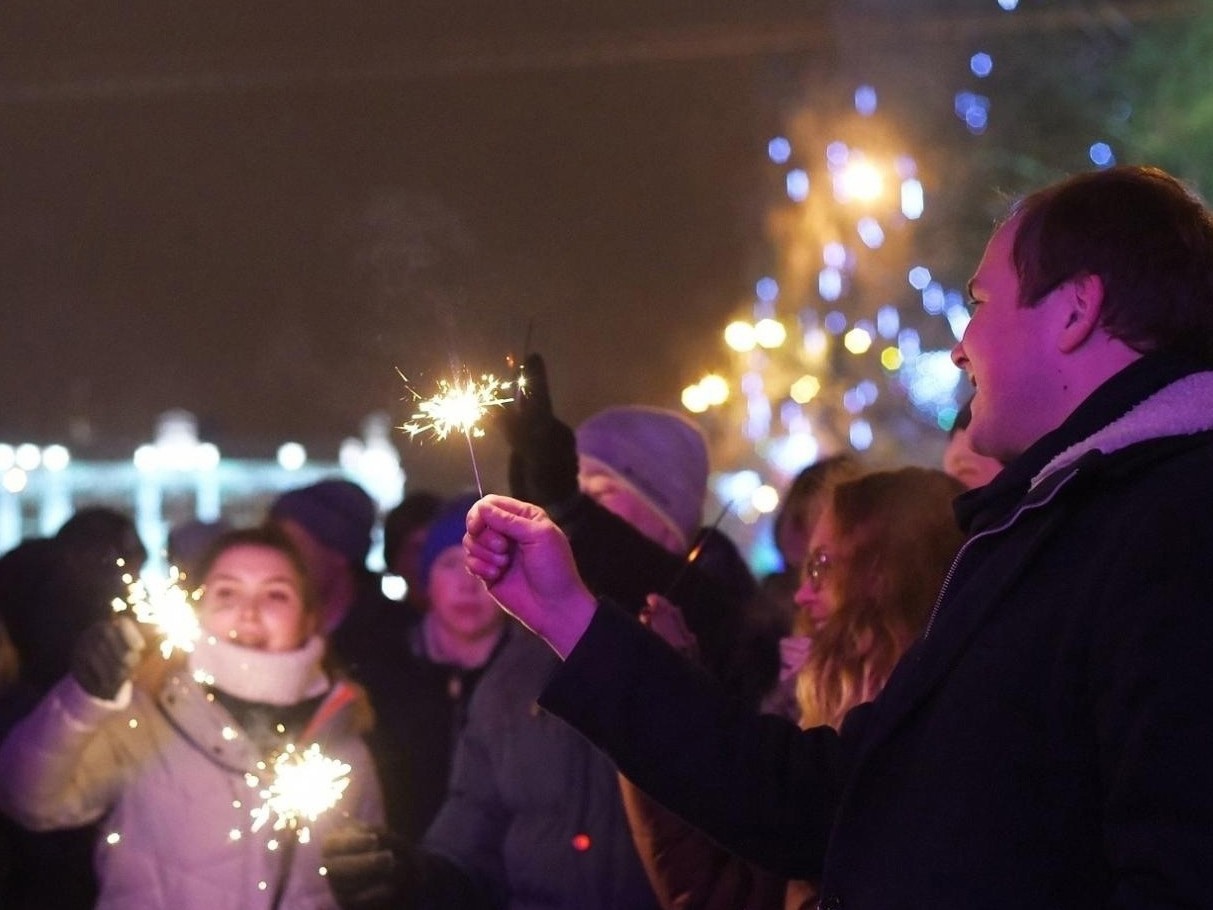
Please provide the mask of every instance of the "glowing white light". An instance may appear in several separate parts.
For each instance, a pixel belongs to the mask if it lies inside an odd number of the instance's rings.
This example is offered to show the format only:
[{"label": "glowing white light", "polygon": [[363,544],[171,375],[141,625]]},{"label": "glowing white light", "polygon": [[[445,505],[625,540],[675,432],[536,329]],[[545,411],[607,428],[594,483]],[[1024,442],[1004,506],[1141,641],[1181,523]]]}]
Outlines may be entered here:
[{"label": "glowing white light", "polygon": [[754,326],[747,322],[739,320],[728,324],[724,331],[724,338],[726,345],[736,352],[743,353],[753,350],[756,344]]},{"label": "glowing white light", "polygon": [[121,840],[121,835],[117,832],[111,832],[106,835],[105,840],[108,845],[117,845]]},{"label": "glowing white light", "polygon": [[837,269],[843,269],[847,261],[847,253],[846,248],[843,244],[836,241],[832,241],[823,245],[822,252],[823,263],[827,266]]},{"label": "glowing white light", "polygon": [[913,358],[907,357],[899,376],[909,395],[911,402],[922,411],[934,417],[940,408],[953,405],[957,383],[963,374],[952,362],[949,351],[926,351]]},{"label": "glowing white light", "polygon": [[910,360],[918,357],[921,351],[921,343],[919,334],[915,329],[907,328],[898,333],[898,349],[905,359]]},{"label": "glowing white light", "polygon": [[950,327],[953,336],[959,341],[963,336],[971,317],[969,311],[965,306],[957,304],[951,304],[946,308],[945,315]]},{"label": "glowing white light", "polygon": [[767,514],[774,512],[779,503],[779,494],[775,488],[764,483],[754,491],[750,501],[754,509],[760,513]]},{"label": "glowing white light", "polygon": [[684,408],[688,411],[695,414],[705,413],[709,407],[706,396],[701,387],[697,384],[683,388],[681,395],[681,402]]},{"label": "glowing white light", "polygon": [[1115,156],[1110,146],[1104,142],[1096,142],[1089,147],[1089,156],[1092,163],[1099,167],[1106,167],[1116,164]]},{"label": "glowing white light", "polygon": [[884,190],[884,176],[875,164],[862,158],[856,158],[835,174],[834,185],[836,198],[843,203],[852,201],[871,202],[880,197]]},{"label": "glowing white light", "polygon": [[730,394],[728,382],[722,375],[712,373],[703,377],[698,384],[710,406],[719,406],[727,400]]},{"label": "glowing white light", "polygon": [[741,501],[746,501],[750,500],[754,492],[762,483],[761,479],[755,471],[747,469],[734,472],[722,472],[715,477],[713,485],[717,496],[722,502]]},{"label": "glowing white light", "polygon": [[875,88],[867,84],[856,89],[854,99],[855,110],[862,116],[870,116],[875,113],[877,106],[877,94]]},{"label": "glowing white light", "polygon": [[280,446],[277,452],[277,462],[283,470],[293,471],[301,469],[307,463],[307,454],[304,446],[296,442],[286,442]]},{"label": "glowing white light", "polygon": [[28,483],[28,476],[25,471],[18,467],[14,466],[4,472],[3,477],[3,483],[4,489],[11,493],[20,493],[25,489]]},{"label": "glowing white light", "polygon": [[868,215],[859,219],[857,226],[857,232],[862,242],[870,249],[878,249],[883,245],[885,238],[884,232],[877,220]]},{"label": "glowing white light", "polygon": [[220,460],[220,452],[216,445],[212,443],[199,443],[194,451],[194,467],[199,470],[206,471],[213,470],[218,467]]},{"label": "glowing white light", "polygon": [[805,374],[792,383],[789,390],[790,397],[798,404],[805,404],[812,400],[820,391],[821,387],[820,380],[809,374]]},{"label": "glowing white light", "polygon": [[782,323],[775,319],[762,319],[754,326],[756,342],[763,348],[772,349],[780,347],[786,339],[786,330]]},{"label": "glowing white light", "polygon": [[849,434],[851,444],[857,451],[865,451],[873,444],[873,433],[871,425],[865,420],[857,420],[851,423]]},{"label": "glowing white light", "polygon": [[768,143],[767,151],[769,159],[776,164],[784,164],[789,160],[791,153],[791,144],[785,137],[774,137]]},{"label": "glowing white light", "polygon": [[921,217],[925,209],[924,191],[921,182],[914,178],[904,179],[901,185],[901,210],[904,216],[911,220],[916,220]]},{"label": "glowing white light", "polygon": [[922,303],[924,311],[931,315],[939,315],[943,313],[946,303],[946,298],[942,286],[935,282],[931,282],[922,293]]},{"label": "glowing white light", "polygon": [[802,169],[792,169],[787,174],[785,180],[786,193],[791,201],[801,202],[806,199],[810,191],[810,182],[808,174]]},{"label": "glowing white light", "polygon": [[801,468],[816,461],[820,453],[819,443],[810,430],[806,429],[791,433],[787,436],[772,442],[768,452],[771,463],[784,473],[790,475],[797,473]]},{"label": "glowing white light", "polygon": [[27,472],[31,472],[37,469],[41,464],[42,458],[42,454],[39,448],[35,445],[31,443],[26,443],[18,446],[15,451],[15,460],[16,466]]},{"label": "glowing white light", "polygon": [[1012,11],[1016,9],[1018,5],[1018,0],[997,0],[999,6],[1006,11]]},{"label": "glowing white light", "polygon": [[380,588],[384,596],[391,600],[399,602],[404,600],[408,593],[408,586],[407,582],[403,577],[387,572],[381,576]]},{"label": "glowing white light", "polygon": [[857,388],[852,388],[843,393],[843,406],[851,414],[858,414],[863,411],[866,405],[864,398],[861,392]]},{"label": "glowing white light", "polygon": [[841,296],[843,284],[843,276],[839,269],[832,267],[826,267],[819,272],[818,279],[818,293],[823,300],[830,301],[836,300]]},{"label": "glowing white light", "polygon": [[846,333],[843,340],[844,347],[850,352],[857,355],[864,353],[870,348],[873,339],[870,333],[863,328],[855,327]]},{"label": "glowing white light", "polygon": [[71,460],[70,454],[67,448],[58,444],[54,444],[45,448],[42,453],[42,464],[45,469],[52,472],[60,472],[67,469]]},{"label": "glowing white light", "polygon": [[924,266],[915,266],[909,270],[907,278],[910,286],[920,291],[926,288],[931,281],[932,276],[930,270]]},{"label": "glowing white light", "polygon": [[0,444],[0,471],[6,471],[15,465],[15,450],[10,444]]},{"label": "glowing white light", "polygon": [[803,349],[806,356],[813,360],[818,360],[824,355],[828,347],[828,336],[820,327],[813,327],[804,334],[803,343]]},{"label": "glowing white light", "polygon": [[138,447],[133,456],[133,461],[136,468],[141,472],[151,472],[157,470],[160,465],[160,460],[158,451],[155,446],[149,444],[145,444]]},{"label": "glowing white light", "polygon": [[897,335],[900,327],[900,311],[895,307],[888,304],[879,308],[876,319],[877,332],[882,338],[891,339]]}]

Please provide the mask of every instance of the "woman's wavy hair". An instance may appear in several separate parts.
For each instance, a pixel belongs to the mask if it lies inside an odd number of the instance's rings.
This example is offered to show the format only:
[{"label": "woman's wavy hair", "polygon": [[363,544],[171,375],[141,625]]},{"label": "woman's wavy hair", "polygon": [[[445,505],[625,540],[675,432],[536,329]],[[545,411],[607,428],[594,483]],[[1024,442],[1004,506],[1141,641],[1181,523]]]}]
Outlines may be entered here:
[{"label": "woman's wavy hair", "polygon": [[831,576],[825,581],[835,588],[838,609],[820,626],[802,629],[811,639],[810,655],[796,682],[802,726],[838,725],[849,708],[874,697],[887,680],[895,664],[924,626],[950,564],[964,539],[952,512],[952,500],[966,489],[960,482],[939,470],[907,466],[896,470],[874,472],[835,486],[827,509],[838,537],[838,547],[831,555]]}]

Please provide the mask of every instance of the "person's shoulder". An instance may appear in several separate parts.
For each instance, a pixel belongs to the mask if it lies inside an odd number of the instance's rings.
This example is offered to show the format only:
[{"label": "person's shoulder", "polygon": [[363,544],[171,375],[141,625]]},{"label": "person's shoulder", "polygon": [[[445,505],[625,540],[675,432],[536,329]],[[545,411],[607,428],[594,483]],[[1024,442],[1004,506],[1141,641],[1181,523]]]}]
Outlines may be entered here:
[{"label": "person's shoulder", "polygon": [[518,705],[529,707],[535,700],[546,681],[560,664],[559,658],[545,642],[523,627],[512,621],[505,627],[507,639],[492,659],[476,687],[476,691],[473,697],[474,709],[491,713],[498,711],[505,712]]}]

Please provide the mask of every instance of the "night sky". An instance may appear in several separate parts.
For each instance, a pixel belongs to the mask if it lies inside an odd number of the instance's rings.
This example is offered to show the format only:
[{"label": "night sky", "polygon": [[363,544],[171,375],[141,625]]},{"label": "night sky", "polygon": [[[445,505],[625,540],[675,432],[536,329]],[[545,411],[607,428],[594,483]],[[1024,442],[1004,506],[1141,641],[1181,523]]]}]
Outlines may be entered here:
[{"label": "night sky", "polygon": [[[267,7],[257,19],[162,3],[134,7],[129,23],[30,6],[10,12],[6,31],[22,50],[3,62],[0,188],[0,362],[6,364],[0,442],[63,442],[83,457],[124,457],[151,436],[157,414],[179,406],[197,413],[203,436],[229,455],[267,456],[281,440],[297,439],[323,459],[373,411],[387,411],[398,424],[411,412],[397,367],[424,393],[455,362],[497,372],[527,344],[549,360],[558,411],[571,423],[612,402],[677,405],[680,388],[719,362],[719,329],[750,293],[763,262],[763,205],[769,191],[764,144],[778,129],[779,79],[796,68],[750,21],[728,29],[727,5],[637,4],[594,13],[571,4],[555,22],[536,3],[487,19],[470,4],[409,4],[409,18],[381,3],[355,24],[331,8],[280,28]],[[467,482],[462,452],[398,439],[412,482],[447,487]],[[483,456],[491,482],[500,460],[490,439]],[[813,23],[800,4],[798,26],[811,38]]]}]

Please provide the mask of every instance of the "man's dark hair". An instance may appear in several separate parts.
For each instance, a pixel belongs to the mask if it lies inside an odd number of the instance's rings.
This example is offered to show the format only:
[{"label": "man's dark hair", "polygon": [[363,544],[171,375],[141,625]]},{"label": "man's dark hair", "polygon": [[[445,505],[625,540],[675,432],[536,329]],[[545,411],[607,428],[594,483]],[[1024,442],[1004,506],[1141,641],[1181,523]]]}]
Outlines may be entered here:
[{"label": "man's dark hair", "polygon": [[1177,179],[1154,167],[1123,166],[1077,175],[1027,196],[1010,213],[1018,223],[1012,256],[1021,284],[1020,306],[1035,306],[1046,294],[1071,279],[1093,274],[1103,280],[1104,298],[1101,327],[1138,352],[1165,351],[1193,356],[1207,364],[1213,364],[1213,215],[1200,198]]}]

